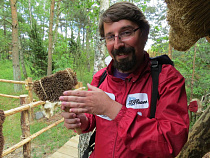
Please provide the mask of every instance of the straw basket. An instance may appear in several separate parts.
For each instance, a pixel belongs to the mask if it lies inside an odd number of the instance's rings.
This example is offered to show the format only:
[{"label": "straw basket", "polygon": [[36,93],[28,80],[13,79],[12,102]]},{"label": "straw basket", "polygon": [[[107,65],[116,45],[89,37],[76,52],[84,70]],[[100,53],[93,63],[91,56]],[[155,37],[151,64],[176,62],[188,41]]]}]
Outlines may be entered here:
[{"label": "straw basket", "polygon": [[170,26],[171,26],[169,34],[169,41],[172,46],[175,49],[181,51],[185,51],[189,49],[192,46],[201,38],[210,35],[210,0],[164,0],[167,4],[168,9],[167,16],[167,20]]}]

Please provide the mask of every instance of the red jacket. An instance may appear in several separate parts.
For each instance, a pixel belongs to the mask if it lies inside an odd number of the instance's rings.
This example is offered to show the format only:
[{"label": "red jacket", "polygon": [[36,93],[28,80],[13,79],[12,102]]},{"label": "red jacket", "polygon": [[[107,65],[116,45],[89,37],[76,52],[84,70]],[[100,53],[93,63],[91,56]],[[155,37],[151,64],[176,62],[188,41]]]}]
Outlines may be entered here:
[{"label": "red jacket", "polygon": [[182,75],[171,65],[163,65],[161,73],[159,75],[159,85],[158,89],[160,98],[157,102],[155,118],[150,119],[150,107],[152,88],[151,67],[150,69],[149,55],[146,53],[146,59],[135,72],[131,74],[124,80],[117,78],[112,75],[112,61],[108,67],[97,72],[94,76],[91,84],[97,87],[100,77],[106,68],[108,72],[108,75],[100,86],[99,88],[106,92],[111,98],[123,105],[122,108],[115,119],[111,120],[105,116],[97,116],[89,114],[86,114],[90,122],[90,125],[86,132],[93,130],[96,125],[96,131],[95,148],[90,157],[93,158],[143,158],[147,157],[154,158],[166,158],[175,157],[180,151],[187,140],[189,125],[189,119],[187,105],[187,99],[185,89],[185,81]]}]

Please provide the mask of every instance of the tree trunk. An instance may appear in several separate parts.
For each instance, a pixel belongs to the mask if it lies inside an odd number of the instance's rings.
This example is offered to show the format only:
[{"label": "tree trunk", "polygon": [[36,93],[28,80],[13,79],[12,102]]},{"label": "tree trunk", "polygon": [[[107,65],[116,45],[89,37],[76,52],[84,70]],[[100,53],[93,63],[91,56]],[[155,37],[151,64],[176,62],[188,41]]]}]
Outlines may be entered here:
[{"label": "tree trunk", "polygon": [[[12,54],[13,68],[13,72],[14,80],[19,81],[21,81],[21,75],[19,61],[19,56],[18,41],[19,43],[18,36],[18,21],[16,5],[16,0],[10,0],[11,9],[12,19]],[[18,84],[14,84],[14,91],[17,92],[21,91],[22,89],[22,85]]]},{"label": "tree trunk", "polygon": [[[87,28],[86,31],[86,50],[87,64],[87,71],[90,72],[90,41],[89,43],[90,37],[90,32],[91,32],[90,28]],[[89,17],[88,20],[89,22]]]},{"label": "tree trunk", "polygon": [[184,146],[182,150],[177,157],[178,158],[201,158],[207,153],[210,151],[210,127],[209,129],[210,121],[210,106],[208,106],[206,110],[204,112],[199,118],[193,126],[189,134],[187,143]]},{"label": "tree trunk", "polygon": [[55,46],[55,44],[57,40],[58,28],[59,22],[59,18],[61,13],[60,8],[60,1],[62,0],[60,0],[57,2],[57,6],[56,11],[57,12],[56,17],[56,24],[54,32],[54,37],[52,47],[52,54],[53,54]]},{"label": "tree trunk", "polygon": [[[94,66],[94,74],[99,70],[103,68],[104,66],[105,68],[104,58],[105,60],[105,47],[99,39],[96,42],[96,49],[95,53]],[[109,0],[101,0],[100,3],[100,13],[103,13],[109,6]],[[99,32],[97,32],[97,37],[99,37]],[[100,18],[100,15],[99,16]]]},{"label": "tree trunk", "polygon": [[30,27],[32,31],[33,21],[31,8],[31,0],[28,0],[29,13],[30,21]]},{"label": "tree trunk", "polygon": [[28,76],[27,73],[25,66],[24,58],[24,54],[22,48],[21,38],[20,36],[19,44],[20,58],[20,60],[22,68],[23,74],[25,79],[27,79]]},{"label": "tree trunk", "polygon": [[[193,65],[193,69],[191,81],[191,88],[190,101],[192,100],[193,96],[193,90],[194,80],[195,66],[196,52],[196,48],[197,44],[195,44],[194,48],[194,52]],[[192,122],[192,113],[190,110],[190,119]]]},{"label": "tree trunk", "polygon": [[49,27],[49,39],[48,54],[48,64],[47,75],[51,75],[52,73],[52,57],[53,41],[53,29],[52,31],[53,27],[53,23],[54,13],[55,0],[51,0],[50,16]]},{"label": "tree trunk", "polygon": [[169,44],[169,48],[168,55],[171,60],[172,58],[172,47],[170,43]]}]

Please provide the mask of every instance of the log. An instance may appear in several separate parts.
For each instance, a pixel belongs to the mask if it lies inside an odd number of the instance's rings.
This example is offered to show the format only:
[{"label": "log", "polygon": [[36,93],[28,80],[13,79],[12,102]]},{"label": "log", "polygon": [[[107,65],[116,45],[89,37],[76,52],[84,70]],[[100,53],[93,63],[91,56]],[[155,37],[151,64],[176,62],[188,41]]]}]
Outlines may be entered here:
[{"label": "log", "polygon": [[19,84],[26,84],[26,82],[24,81],[18,81],[10,80],[0,79],[0,82],[12,83]]},{"label": "log", "polygon": [[34,107],[38,106],[42,104],[46,104],[45,103],[44,101],[37,101],[39,102],[34,102],[30,104],[24,105],[23,106],[12,109],[5,111],[4,110],[5,116],[5,117],[11,115],[15,114],[22,111],[27,110]]},{"label": "log", "polygon": [[195,123],[189,133],[188,140],[181,151],[177,157],[178,158],[183,158],[187,157],[192,158],[200,158],[210,151],[210,112],[210,106],[208,106],[204,112]]},{"label": "log", "polygon": [[64,120],[65,119],[60,119],[62,120],[59,120],[52,124],[42,129],[29,137],[27,137],[27,138],[23,140],[11,147],[6,150],[3,151],[2,157],[5,156],[14,151],[25,144],[29,142],[41,134],[45,132],[51,128],[58,125],[58,124],[63,122]]},{"label": "log", "polygon": [[5,97],[12,98],[19,99],[19,96],[8,95],[4,94],[0,94],[0,96]]},{"label": "log", "polygon": [[[31,77],[29,77],[24,81],[26,82],[25,89],[28,90],[29,101],[30,103],[33,102],[33,82]],[[34,112],[34,110],[32,107],[29,111],[30,117],[30,121],[33,121],[34,120],[34,116],[33,118],[34,114],[33,116]]]},{"label": "log", "polygon": [[[29,114],[29,110],[24,110],[26,111],[22,111],[21,114],[21,125],[22,135],[22,139],[24,139],[30,136],[30,125]],[[29,142],[23,145],[23,157],[26,158],[31,158],[31,142]],[[29,103],[29,99],[28,95],[20,95],[20,106],[24,106],[22,105],[27,104]]]}]

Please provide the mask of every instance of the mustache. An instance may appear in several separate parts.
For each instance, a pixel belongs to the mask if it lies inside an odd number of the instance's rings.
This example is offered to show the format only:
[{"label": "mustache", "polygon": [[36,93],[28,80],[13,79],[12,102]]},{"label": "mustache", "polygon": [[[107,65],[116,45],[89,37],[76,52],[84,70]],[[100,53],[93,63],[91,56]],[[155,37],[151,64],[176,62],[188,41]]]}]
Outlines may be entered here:
[{"label": "mustache", "polygon": [[111,52],[114,56],[119,55],[123,55],[121,54],[125,55],[128,54],[132,52],[135,52],[135,49],[132,47],[121,47],[118,49],[111,50],[113,51]]}]

